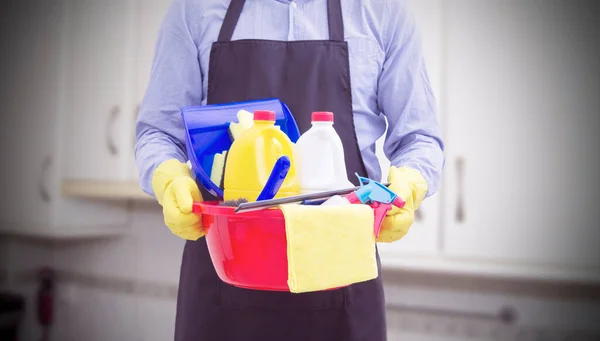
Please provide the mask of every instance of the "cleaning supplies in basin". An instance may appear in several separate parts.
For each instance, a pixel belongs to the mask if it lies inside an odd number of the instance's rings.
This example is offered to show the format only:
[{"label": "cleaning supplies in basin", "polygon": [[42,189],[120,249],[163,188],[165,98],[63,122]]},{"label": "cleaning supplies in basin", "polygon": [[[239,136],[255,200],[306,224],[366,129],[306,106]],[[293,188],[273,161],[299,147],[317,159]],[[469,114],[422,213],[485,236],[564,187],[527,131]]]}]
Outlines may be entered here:
[{"label": "cleaning supplies in basin", "polygon": [[233,200],[244,198],[250,201],[256,201],[267,183],[277,161],[283,156],[288,156],[290,165],[286,176],[277,193],[276,197],[299,195],[300,187],[296,179],[296,160],[293,141],[283,131],[275,126],[275,112],[258,110],[254,112],[254,121],[252,126],[237,138],[232,144],[227,156],[224,179],[224,200]]},{"label": "cleaning supplies in basin", "polygon": [[[313,193],[292,196],[262,201],[241,203],[235,210],[236,213],[242,213],[272,208],[280,205],[296,203],[301,203],[305,205],[321,205],[326,200],[335,195],[346,195],[354,191],[356,191],[362,188],[362,186],[357,186],[351,188]],[[387,182],[384,186],[390,186]]]},{"label": "cleaning supplies in basin", "polygon": [[389,189],[384,185],[372,180],[358,176],[362,186],[357,190],[344,196],[337,195],[330,198],[323,203],[322,206],[341,206],[351,204],[365,204],[370,205],[374,212],[375,218],[374,226],[375,236],[378,237],[384,219],[387,213],[394,206],[401,208],[405,205],[405,201]]},{"label": "cleaning supplies in basin", "polygon": [[211,177],[214,155],[229,150],[237,135],[241,135],[247,126],[254,124],[248,120],[254,110],[270,110],[276,113],[276,127],[287,135],[292,142],[296,142],[300,135],[297,125],[288,107],[278,99],[263,99],[238,102],[188,106],[181,108],[181,115],[184,127],[187,155],[192,167],[192,172],[199,186],[218,200],[223,200],[224,194],[222,185],[211,181]]},{"label": "cleaning supplies in basin", "polygon": [[333,126],[334,120],[334,114],[330,112],[312,112],[312,126],[308,131],[301,135],[296,144],[296,149],[298,161],[298,180],[302,194],[354,187],[348,179],[346,170],[343,145],[339,136],[336,132]]}]

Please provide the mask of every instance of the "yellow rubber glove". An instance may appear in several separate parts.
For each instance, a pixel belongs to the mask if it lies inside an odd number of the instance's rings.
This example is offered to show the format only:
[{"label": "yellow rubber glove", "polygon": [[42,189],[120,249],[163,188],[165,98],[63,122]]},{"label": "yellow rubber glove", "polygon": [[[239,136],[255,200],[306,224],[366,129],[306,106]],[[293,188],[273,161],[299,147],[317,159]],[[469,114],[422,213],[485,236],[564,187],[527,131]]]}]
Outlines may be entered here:
[{"label": "yellow rubber glove", "polygon": [[154,172],[152,180],[152,188],[159,203],[163,208],[163,214],[165,223],[172,233],[186,240],[197,240],[205,235],[199,215],[192,213],[192,209],[193,203],[203,201],[199,188],[191,176],[190,170],[187,165],[175,159],[170,159],[160,164]]},{"label": "yellow rubber glove", "polygon": [[392,166],[388,175],[389,189],[396,193],[399,197],[405,201],[404,208],[399,208],[395,207],[389,211],[383,222],[377,242],[394,242],[404,237],[408,232],[414,221],[414,212],[418,209],[424,198],[428,189],[427,183],[421,174],[416,170],[406,167],[397,168]]}]

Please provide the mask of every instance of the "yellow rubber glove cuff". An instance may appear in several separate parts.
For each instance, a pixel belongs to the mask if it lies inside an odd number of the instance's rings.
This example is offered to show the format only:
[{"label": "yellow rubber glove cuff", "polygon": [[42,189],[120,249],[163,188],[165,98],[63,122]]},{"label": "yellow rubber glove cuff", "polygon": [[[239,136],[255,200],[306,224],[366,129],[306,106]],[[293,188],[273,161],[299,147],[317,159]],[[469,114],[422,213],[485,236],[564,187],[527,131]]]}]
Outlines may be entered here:
[{"label": "yellow rubber glove cuff", "polygon": [[429,187],[420,172],[408,167],[402,167],[398,168],[392,166],[388,176],[389,188],[406,202],[403,208],[394,208],[388,212],[387,217],[384,219],[377,242],[393,242],[399,240],[407,234],[414,221],[414,212],[418,209],[425,197]]},{"label": "yellow rubber glove cuff", "polygon": [[163,208],[163,214],[165,223],[172,233],[186,240],[197,240],[206,234],[202,227],[200,216],[192,212],[193,203],[202,201],[202,197],[196,182],[192,179],[190,171],[186,164],[174,159],[170,159],[160,164],[156,169],[153,175],[152,181],[152,185],[156,198]]}]

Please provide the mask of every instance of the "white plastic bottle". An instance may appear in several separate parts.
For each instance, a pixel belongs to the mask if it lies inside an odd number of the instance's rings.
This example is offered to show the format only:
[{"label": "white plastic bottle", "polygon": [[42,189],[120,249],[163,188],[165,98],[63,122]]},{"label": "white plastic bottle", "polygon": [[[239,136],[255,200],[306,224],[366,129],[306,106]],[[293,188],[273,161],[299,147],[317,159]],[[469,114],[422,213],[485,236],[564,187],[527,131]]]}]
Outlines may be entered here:
[{"label": "white plastic bottle", "polygon": [[333,127],[334,119],[333,113],[329,112],[314,112],[312,115],[312,127],[299,138],[295,145],[297,161],[297,175],[302,194],[341,189],[355,187],[347,178],[343,146],[340,138]]}]

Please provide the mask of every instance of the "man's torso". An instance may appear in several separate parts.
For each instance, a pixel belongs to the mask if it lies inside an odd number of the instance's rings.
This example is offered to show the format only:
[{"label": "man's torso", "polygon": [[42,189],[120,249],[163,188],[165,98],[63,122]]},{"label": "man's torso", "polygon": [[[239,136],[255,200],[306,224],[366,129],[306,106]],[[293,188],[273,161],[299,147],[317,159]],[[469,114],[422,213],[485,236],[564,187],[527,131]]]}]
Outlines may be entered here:
[{"label": "man's torso", "polygon": [[[348,43],[349,49],[353,112],[359,147],[370,177],[379,179],[381,172],[375,153],[375,142],[385,131],[386,125],[384,117],[378,114],[377,95],[378,80],[385,57],[384,38],[384,24],[386,20],[386,1],[378,1],[342,0],[345,39]],[[293,3],[285,0],[247,0],[231,40],[250,39],[257,39],[287,41],[304,40],[328,40],[327,0],[297,0]],[[209,57],[212,44],[217,37],[230,0],[188,0],[185,19],[193,39],[198,47],[198,56],[202,73],[203,87],[202,104],[206,104]]]}]

